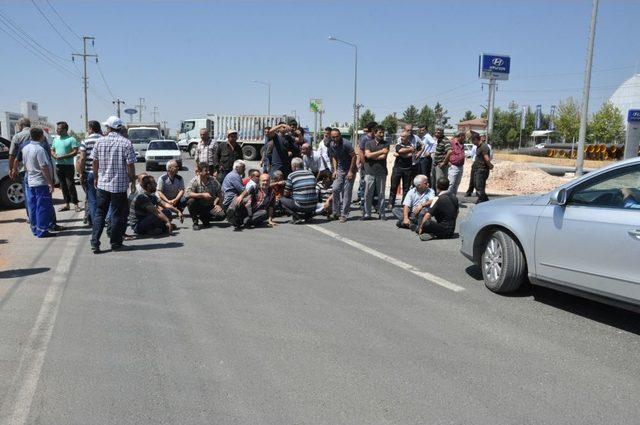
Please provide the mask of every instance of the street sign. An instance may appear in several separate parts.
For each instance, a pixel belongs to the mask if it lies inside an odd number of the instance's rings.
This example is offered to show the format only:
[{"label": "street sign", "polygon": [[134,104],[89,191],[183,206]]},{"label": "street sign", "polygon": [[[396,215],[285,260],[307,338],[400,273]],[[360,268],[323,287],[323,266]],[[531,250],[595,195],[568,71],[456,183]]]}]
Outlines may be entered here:
[{"label": "street sign", "polygon": [[322,99],[311,99],[310,102],[310,112],[314,112],[315,113],[319,112],[322,108]]},{"label": "street sign", "polygon": [[624,156],[625,159],[638,157],[640,142],[640,109],[629,109],[627,117],[627,126],[625,143]]},{"label": "street sign", "polygon": [[479,68],[478,70],[479,78],[485,79],[504,80],[508,80],[510,69],[510,57],[506,55],[500,55],[488,54],[482,53],[479,58]]},{"label": "street sign", "polygon": [[124,110],[124,113],[131,115],[136,114],[138,111],[136,109],[132,108],[128,108]]}]

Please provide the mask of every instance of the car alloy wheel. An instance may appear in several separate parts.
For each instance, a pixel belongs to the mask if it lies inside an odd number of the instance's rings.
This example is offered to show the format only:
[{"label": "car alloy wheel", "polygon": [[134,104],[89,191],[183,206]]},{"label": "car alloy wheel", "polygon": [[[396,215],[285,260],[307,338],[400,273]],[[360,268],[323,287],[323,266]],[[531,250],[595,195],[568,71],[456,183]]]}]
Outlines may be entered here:
[{"label": "car alloy wheel", "polygon": [[7,195],[8,199],[10,200],[12,204],[18,205],[22,204],[25,200],[25,196],[22,183],[15,182],[8,186]]},{"label": "car alloy wheel", "polygon": [[486,246],[482,259],[482,267],[483,267],[485,276],[492,282],[496,282],[499,280],[502,273],[503,263],[503,252],[501,243],[496,237],[492,237]]}]

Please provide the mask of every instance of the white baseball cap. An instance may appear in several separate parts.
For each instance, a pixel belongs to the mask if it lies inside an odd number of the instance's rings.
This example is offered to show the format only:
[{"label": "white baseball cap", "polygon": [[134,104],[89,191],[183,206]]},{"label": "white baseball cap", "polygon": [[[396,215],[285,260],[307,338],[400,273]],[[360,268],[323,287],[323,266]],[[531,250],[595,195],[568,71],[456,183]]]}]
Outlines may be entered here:
[{"label": "white baseball cap", "polygon": [[234,129],[231,129],[227,130],[227,136],[234,133],[237,134],[238,132],[238,131]]},{"label": "white baseball cap", "polygon": [[105,126],[114,129],[119,129],[124,126],[124,123],[119,117],[115,116],[111,116],[107,118],[107,120],[102,124]]}]

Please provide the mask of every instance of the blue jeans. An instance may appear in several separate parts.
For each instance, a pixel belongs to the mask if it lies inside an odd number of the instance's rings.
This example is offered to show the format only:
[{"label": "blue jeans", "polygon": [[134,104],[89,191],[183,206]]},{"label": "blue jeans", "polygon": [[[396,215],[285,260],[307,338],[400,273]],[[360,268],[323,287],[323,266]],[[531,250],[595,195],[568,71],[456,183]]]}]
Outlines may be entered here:
[{"label": "blue jeans", "polygon": [[348,217],[350,211],[350,207],[353,189],[354,179],[350,180],[347,179],[347,173],[338,171],[337,176],[332,185],[333,195],[333,201],[332,203],[333,213],[344,217]]},{"label": "blue jeans", "polygon": [[[149,214],[141,220],[134,226],[132,228],[135,233],[141,235],[152,233],[156,228],[162,233],[168,232],[165,223],[159,218],[153,214]],[[166,209],[162,212],[170,219],[172,218],[171,211]]]},{"label": "blue jeans", "polygon": [[86,208],[92,224],[95,219],[96,213],[96,198],[97,194],[96,189],[94,185],[94,177],[93,172],[87,172],[86,189]]},{"label": "blue jeans", "polygon": [[106,219],[109,209],[111,212],[111,224],[110,241],[112,246],[118,246],[122,244],[124,232],[125,232],[127,221],[128,200],[126,192],[118,193],[109,192],[101,189],[97,189],[95,220],[93,222],[93,227],[91,245],[96,248],[100,246],[100,238],[104,229]]}]

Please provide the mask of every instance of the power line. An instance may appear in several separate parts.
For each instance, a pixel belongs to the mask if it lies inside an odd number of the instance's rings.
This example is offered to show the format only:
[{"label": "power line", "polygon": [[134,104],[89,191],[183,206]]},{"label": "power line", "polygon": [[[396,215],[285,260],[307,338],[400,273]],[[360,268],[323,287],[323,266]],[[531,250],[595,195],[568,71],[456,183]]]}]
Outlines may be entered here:
[{"label": "power line", "polygon": [[13,32],[22,39],[28,42],[28,43],[37,47],[51,56],[51,57],[63,62],[70,62],[70,60],[58,55],[45,47],[28,34],[26,31],[13,21],[6,15],[0,12],[0,21],[4,21]]},{"label": "power line", "polygon": [[51,1],[47,0],[46,1],[49,6],[58,17],[60,20],[67,28],[72,34],[80,40],[82,40],[82,36],[81,38],[67,23],[54,7],[50,2]]},{"label": "power line", "polygon": [[0,31],[2,31],[8,35],[13,39],[39,58],[54,67],[59,71],[68,75],[69,75],[75,79],[80,77],[74,73],[73,72],[59,64],[55,62],[50,58],[45,55],[41,52],[37,50],[32,46],[19,38],[17,38],[11,33],[6,30],[0,25]]},{"label": "power line", "polygon": [[31,0],[31,2],[47,22],[49,25],[57,34],[72,50],[72,51],[76,49],[75,48],[58,30],[40,8],[35,1],[36,0]]},{"label": "power line", "polygon": [[116,96],[115,96],[110,88],[109,84],[108,84],[100,65],[98,58],[97,57],[95,62],[97,66],[99,73],[109,94],[110,94],[113,99],[116,99]]}]

